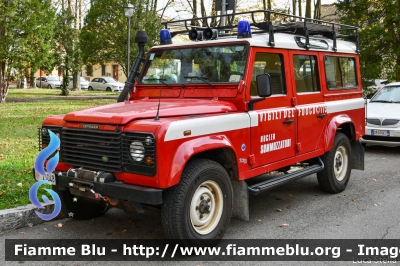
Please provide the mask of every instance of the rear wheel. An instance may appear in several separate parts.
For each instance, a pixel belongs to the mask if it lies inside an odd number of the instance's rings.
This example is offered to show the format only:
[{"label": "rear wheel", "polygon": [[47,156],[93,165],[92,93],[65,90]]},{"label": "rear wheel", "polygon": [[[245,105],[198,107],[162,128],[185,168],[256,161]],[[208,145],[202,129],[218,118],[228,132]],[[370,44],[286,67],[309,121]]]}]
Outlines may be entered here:
[{"label": "rear wheel", "polygon": [[101,203],[93,202],[89,200],[82,197],[73,195],[67,190],[62,191],[57,188],[53,185],[53,190],[57,192],[60,198],[62,207],[61,212],[62,217],[71,217],[78,220],[85,220],[95,218],[100,216],[104,214],[108,211],[108,206]]},{"label": "rear wheel", "polygon": [[324,164],[324,170],[318,173],[317,174],[319,184],[321,189],[329,193],[338,193],[344,190],[348,183],[350,177],[351,171],[350,163],[351,153],[350,142],[346,135],[341,133],[337,133],[335,137],[334,143],[332,149],[328,152],[324,154],[321,158]]},{"label": "rear wheel", "polygon": [[93,91],[93,89],[90,85],[88,88],[89,91]]},{"label": "rear wheel", "polygon": [[218,240],[222,238],[229,223],[232,212],[232,206],[233,192],[231,183],[228,175],[225,169],[219,164],[213,161],[205,159],[197,159],[188,163],[183,173],[179,184],[166,190],[164,197],[162,209],[162,222],[164,231],[167,236],[172,239],[185,239],[184,243],[197,245],[204,244],[204,240]]}]

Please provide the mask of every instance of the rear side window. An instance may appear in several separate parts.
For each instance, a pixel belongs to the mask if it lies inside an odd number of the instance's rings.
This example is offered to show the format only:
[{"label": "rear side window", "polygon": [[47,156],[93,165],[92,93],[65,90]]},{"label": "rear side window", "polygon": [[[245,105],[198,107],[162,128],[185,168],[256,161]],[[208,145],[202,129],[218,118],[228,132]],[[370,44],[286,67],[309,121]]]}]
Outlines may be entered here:
[{"label": "rear side window", "polygon": [[355,64],[355,59],[351,57],[341,57],[325,56],[325,65],[326,77],[327,85],[329,90],[342,89],[352,88],[357,87],[357,82]]},{"label": "rear side window", "polygon": [[317,59],[316,56],[304,55],[294,55],[293,58],[296,89],[296,93],[319,92],[320,90],[318,75]]}]

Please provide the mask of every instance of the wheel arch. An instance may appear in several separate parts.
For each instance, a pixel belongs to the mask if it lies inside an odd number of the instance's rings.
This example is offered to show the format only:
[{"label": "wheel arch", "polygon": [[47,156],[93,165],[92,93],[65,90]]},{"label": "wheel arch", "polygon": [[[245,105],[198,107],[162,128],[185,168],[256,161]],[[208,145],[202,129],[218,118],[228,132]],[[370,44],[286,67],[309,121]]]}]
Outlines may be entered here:
[{"label": "wheel arch", "polygon": [[[168,181],[165,187],[169,187],[178,184],[183,171],[188,162],[192,160],[201,158],[213,160],[224,167],[231,179],[238,179],[238,174],[237,157],[232,143],[224,136],[207,136],[191,140],[190,140],[181,144],[174,155]],[[203,144],[207,142],[207,146]]]},{"label": "wheel arch", "polygon": [[334,142],[335,136],[337,132],[340,132],[344,134],[348,137],[351,142],[356,140],[355,139],[355,128],[354,123],[351,118],[347,115],[346,114],[342,114],[336,116],[331,119],[325,131],[325,137],[324,135],[325,140],[324,143],[325,147],[325,151],[329,151],[332,147]]}]

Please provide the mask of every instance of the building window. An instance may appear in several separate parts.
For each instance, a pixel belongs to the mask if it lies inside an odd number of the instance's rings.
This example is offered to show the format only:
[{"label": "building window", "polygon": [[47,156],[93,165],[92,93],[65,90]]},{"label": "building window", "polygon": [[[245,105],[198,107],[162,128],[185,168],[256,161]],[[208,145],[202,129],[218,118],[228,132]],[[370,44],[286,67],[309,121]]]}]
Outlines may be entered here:
[{"label": "building window", "polygon": [[87,64],[86,69],[87,76],[93,76],[93,66],[92,65],[88,65]]},{"label": "building window", "polygon": [[101,74],[102,76],[106,76],[106,67],[107,66],[103,65],[101,67]]}]

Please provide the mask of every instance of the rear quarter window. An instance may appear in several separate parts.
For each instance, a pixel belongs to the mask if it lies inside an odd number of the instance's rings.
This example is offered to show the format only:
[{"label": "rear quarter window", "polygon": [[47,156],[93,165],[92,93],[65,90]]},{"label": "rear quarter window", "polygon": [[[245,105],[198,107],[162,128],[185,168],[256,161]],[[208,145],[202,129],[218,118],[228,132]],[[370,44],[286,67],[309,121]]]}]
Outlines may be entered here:
[{"label": "rear quarter window", "polygon": [[325,65],[326,79],[328,90],[346,89],[357,88],[357,82],[356,67],[355,58],[351,57],[326,56],[325,57]]}]

